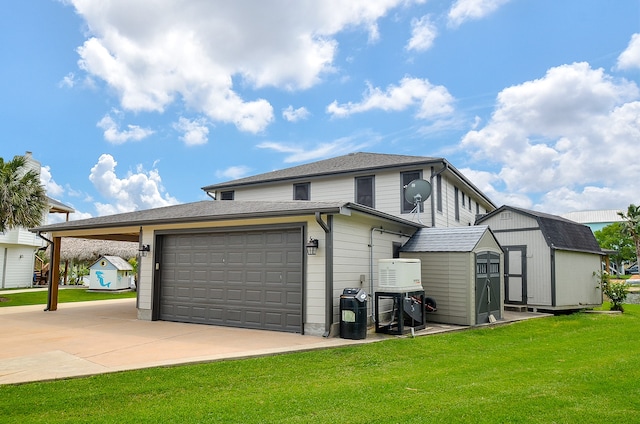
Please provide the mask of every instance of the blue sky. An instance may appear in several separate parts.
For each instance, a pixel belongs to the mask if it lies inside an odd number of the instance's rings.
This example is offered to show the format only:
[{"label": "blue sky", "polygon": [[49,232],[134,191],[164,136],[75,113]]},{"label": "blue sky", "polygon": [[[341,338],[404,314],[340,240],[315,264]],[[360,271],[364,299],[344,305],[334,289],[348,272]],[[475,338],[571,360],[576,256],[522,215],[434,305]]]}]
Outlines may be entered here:
[{"label": "blue sky", "polygon": [[640,2],[636,0],[380,0],[220,1],[26,0],[4,3],[0,17],[0,132],[0,157],[7,159],[30,150],[43,167],[43,180],[50,196],[76,208],[75,219],[206,199],[201,186],[358,151],[446,157],[498,205],[506,204],[560,214],[568,211],[621,208],[640,201]]}]

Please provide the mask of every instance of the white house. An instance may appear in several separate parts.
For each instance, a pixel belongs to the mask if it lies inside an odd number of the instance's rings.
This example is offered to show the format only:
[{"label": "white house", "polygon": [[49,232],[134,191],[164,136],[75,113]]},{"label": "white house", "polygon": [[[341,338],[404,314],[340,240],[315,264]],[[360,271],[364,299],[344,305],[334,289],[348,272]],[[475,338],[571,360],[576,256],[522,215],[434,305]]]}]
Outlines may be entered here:
[{"label": "white house", "polygon": [[117,256],[113,256],[105,255],[100,258],[90,266],[89,286],[89,290],[111,291],[126,290],[131,288],[133,279],[133,269],[132,265],[122,258]]},{"label": "white house", "polygon": [[[60,244],[63,237],[99,238],[138,242],[143,253],[138,266],[138,319],[179,321],[323,335],[336,334],[339,323],[339,298],[345,288],[361,288],[372,294],[376,281],[378,259],[398,257],[401,248],[417,230],[426,225],[464,227],[470,225],[477,214],[492,211],[496,206],[445,159],[410,156],[357,153],[258,176],[205,187],[205,191],[217,200],[199,202],[44,226],[33,231],[48,232],[54,244]],[[412,213],[414,205],[404,201],[404,187],[418,178],[432,182],[433,193],[421,206],[420,214]],[[317,246],[317,251],[307,252],[306,245]]]},{"label": "white house", "polygon": [[[45,247],[46,243],[41,237],[25,228],[19,227],[0,233],[0,289],[26,287],[30,287],[34,281],[34,266],[38,249]],[[46,224],[49,213],[63,213],[67,214],[75,212],[72,208],[48,197],[49,209],[45,214],[43,221]],[[26,152],[25,156],[27,169],[32,170],[40,175],[40,163],[33,158],[31,152]]]}]

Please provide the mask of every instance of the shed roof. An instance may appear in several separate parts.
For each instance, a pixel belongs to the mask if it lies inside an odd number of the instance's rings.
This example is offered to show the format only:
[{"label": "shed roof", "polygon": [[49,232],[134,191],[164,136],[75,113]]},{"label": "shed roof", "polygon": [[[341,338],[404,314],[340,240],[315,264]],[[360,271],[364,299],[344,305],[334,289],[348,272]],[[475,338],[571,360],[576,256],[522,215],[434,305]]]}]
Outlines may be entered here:
[{"label": "shed roof", "polygon": [[508,210],[531,217],[537,221],[540,229],[549,247],[557,249],[593,253],[603,255],[602,251],[590,228],[585,225],[554,215],[520,208],[504,205],[492,212],[479,218],[476,222],[478,224],[485,222],[492,217],[498,215],[502,212]]},{"label": "shed roof", "polygon": [[417,231],[401,249],[402,252],[472,252],[483,237],[485,233],[490,232],[489,227],[485,225],[475,226],[446,228],[423,228]]},{"label": "shed roof", "polygon": [[111,263],[117,270],[124,271],[132,271],[133,269],[132,265],[122,258],[118,256],[113,256],[105,255],[100,258],[90,266],[92,267],[102,259],[104,259]]}]

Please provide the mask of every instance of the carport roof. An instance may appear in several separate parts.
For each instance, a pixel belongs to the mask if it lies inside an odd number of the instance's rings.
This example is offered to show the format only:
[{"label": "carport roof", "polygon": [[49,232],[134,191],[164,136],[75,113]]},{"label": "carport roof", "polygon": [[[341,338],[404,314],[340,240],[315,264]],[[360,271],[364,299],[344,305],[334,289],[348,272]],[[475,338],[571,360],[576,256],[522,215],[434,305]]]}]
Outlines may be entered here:
[{"label": "carport roof", "polygon": [[206,200],[197,202],[118,214],[47,225],[31,229],[31,231],[45,233],[61,231],[152,225],[238,219],[306,215],[318,213],[327,214],[349,213],[349,211],[355,211],[419,228],[423,225],[416,223],[361,205],[348,202],[274,201],[212,201]]}]

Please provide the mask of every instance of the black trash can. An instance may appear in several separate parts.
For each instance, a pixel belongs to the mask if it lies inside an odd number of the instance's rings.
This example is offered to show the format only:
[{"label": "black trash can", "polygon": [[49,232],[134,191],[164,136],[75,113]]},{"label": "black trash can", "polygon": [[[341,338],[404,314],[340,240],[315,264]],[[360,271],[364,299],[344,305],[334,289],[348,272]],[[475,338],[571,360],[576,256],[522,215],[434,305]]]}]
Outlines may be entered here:
[{"label": "black trash can", "polygon": [[345,288],[340,298],[340,338],[359,340],[366,338],[367,328],[367,294],[363,290],[356,288]]}]

